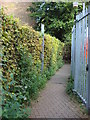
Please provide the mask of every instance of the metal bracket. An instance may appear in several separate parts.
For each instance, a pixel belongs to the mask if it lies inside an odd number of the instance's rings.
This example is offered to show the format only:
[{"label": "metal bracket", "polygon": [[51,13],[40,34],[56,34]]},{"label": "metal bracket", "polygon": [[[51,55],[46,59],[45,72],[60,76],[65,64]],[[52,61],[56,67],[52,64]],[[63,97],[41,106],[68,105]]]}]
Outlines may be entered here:
[{"label": "metal bracket", "polygon": [[88,65],[87,63],[86,70],[87,72],[89,68],[88,69]]}]

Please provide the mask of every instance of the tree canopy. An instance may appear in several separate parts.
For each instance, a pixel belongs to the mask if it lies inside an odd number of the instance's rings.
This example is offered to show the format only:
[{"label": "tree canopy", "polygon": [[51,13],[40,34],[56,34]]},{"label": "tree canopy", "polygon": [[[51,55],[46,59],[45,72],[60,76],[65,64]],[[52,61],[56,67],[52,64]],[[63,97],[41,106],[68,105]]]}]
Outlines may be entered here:
[{"label": "tree canopy", "polygon": [[54,36],[59,39],[63,42],[65,41],[69,41],[70,39],[72,26],[73,26],[74,19],[74,15],[75,11],[76,11],[78,10],[73,8],[73,3],[67,2],[69,3],[65,3],[59,2],[61,3],[51,2],[47,2],[49,3],[43,2],[38,2],[36,3],[32,3],[32,6],[29,7],[29,9],[31,12],[30,16],[34,18],[36,22],[35,29],[40,31],[41,29],[41,24],[42,22],[45,26],[45,32],[51,34],[53,36]]}]

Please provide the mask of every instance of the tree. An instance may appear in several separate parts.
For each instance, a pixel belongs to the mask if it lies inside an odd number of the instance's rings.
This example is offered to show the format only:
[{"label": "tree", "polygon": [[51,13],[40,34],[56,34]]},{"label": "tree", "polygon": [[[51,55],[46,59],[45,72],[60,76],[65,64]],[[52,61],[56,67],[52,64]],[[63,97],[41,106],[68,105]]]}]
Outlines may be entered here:
[{"label": "tree", "polygon": [[73,8],[73,4],[69,2],[68,3],[64,3],[60,2],[61,3],[51,2],[48,3],[44,2],[38,2],[36,3],[32,3],[32,7],[31,5],[28,10],[32,11],[31,12],[30,16],[34,18],[36,22],[35,29],[40,31],[41,29],[41,24],[42,22],[45,26],[45,32],[51,34],[53,36],[54,36],[59,39],[63,42],[66,41],[70,41],[71,34],[71,30],[74,22],[74,17],[75,9]]}]

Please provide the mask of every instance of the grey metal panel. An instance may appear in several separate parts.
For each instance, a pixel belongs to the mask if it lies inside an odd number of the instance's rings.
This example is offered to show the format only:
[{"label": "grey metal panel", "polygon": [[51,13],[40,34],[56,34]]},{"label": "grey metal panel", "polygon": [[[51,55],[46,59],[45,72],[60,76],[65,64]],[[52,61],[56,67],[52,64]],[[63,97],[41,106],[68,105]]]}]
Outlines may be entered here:
[{"label": "grey metal panel", "polygon": [[[85,103],[86,105],[87,103],[88,100],[88,102],[89,105],[90,103],[90,101],[89,102],[88,99],[89,101],[90,99],[90,96],[89,95],[90,91],[88,86],[89,86],[90,86],[90,84],[88,85],[88,81],[89,82],[87,78],[88,78],[88,72],[86,70],[87,63],[89,63],[90,59],[89,57],[88,59],[88,55],[87,49],[90,49],[88,48],[87,44],[88,45],[87,37],[88,33],[90,33],[87,28],[89,27],[90,23],[87,24],[87,22],[90,22],[89,18],[90,19],[88,15],[89,15],[87,11],[87,9],[85,9],[85,3],[83,3],[83,10],[80,14],[76,16],[76,21],[74,22],[76,22],[73,28],[72,33],[72,47],[71,51],[72,49],[71,58],[71,65],[72,75],[74,79],[74,91],[77,92],[77,93]],[[89,52],[90,50],[88,50]],[[89,93],[88,91],[89,89]],[[87,19],[88,18],[88,21]],[[90,76],[89,77],[90,79]]]},{"label": "grey metal panel", "polygon": [[88,68],[89,66],[88,75],[88,102],[87,106],[88,104],[89,116],[90,114],[90,3],[89,1],[88,11],[89,15],[88,16]]}]

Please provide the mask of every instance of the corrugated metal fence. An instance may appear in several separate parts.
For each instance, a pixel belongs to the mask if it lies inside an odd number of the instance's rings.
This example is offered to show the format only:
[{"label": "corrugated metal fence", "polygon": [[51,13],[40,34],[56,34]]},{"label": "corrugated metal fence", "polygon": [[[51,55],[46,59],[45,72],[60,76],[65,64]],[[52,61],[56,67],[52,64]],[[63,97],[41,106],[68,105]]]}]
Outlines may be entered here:
[{"label": "corrugated metal fence", "polygon": [[88,73],[89,75],[88,66],[86,65],[90,64],[90,61],[88,61],[88,55],[90,54],[88,50],[89,42],[89,36],[88,38],[89,32],[88,30],[89,26],[88,22],[89,20],[89,15],[90,13],[88,12],[90,8],[90,6],[89,6],[87,11],[87,7],[85,10],[85,5],[83,2],[83,11],[78,15],[76,17],[75,25],[73,26],[72,33],[72,46],[71,51],[72,49],[71,56],[71,70],[72,76],[74,79],[74,91],[79,95],[86,105],[88,104],[89,105],[90,103],[88,102],[90,94],[89,92],[88,81]]}]

